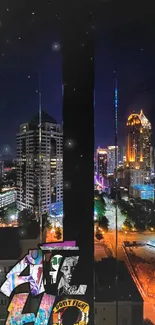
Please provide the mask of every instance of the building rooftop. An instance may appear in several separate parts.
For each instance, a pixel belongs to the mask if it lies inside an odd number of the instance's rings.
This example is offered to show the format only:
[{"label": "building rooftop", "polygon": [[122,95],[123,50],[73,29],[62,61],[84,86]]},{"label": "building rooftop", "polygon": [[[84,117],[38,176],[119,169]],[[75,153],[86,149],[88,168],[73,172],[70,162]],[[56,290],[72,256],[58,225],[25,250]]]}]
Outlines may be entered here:
[{"label": "building rooftop", "polygon": [[[44,111],[42,111],[42,123],[48,123],[57,124],[57,121],[47,113]],[[39,113],[36,115],[35,115],[29,123],[32,124],[37,124],[38,126],[39,122]]]},{"label": "building rooftop", "polygon": [[95,265],[95,301],[98,302],[111,302],[116,301],[116,295],[117,295],[118,301],[133,301],[138,302],[143,301],[141,296],[124,262],[120,261],[117,263],[118,267],[118,279],[117,294],[116,293],[116,259],[112,258],[113,259],[104,259],[100,262],[96,262]]},{"label": "building rooftop", "polygon": [[11,193],[15,191],[15,187],[10,187],[12,188],[2,188],[0,191],[0,195],[8,194],[10,192]]},{"label": "building rooftop", "polygon": [[136,184],[138,185],[133,185],[132,187],[138,190],[143,191],[154,191],[154,184],[148,184],[150,185],[143,184],[145,185],[141,184]]},{"label": "building rooftop", "polygon": [[144,110],[141,110],[139,115],[140,121],[141,119],[141,123],[144,128],[146,127],[150,129],[151,129],[151,124],[144,114],[143,111]]}]

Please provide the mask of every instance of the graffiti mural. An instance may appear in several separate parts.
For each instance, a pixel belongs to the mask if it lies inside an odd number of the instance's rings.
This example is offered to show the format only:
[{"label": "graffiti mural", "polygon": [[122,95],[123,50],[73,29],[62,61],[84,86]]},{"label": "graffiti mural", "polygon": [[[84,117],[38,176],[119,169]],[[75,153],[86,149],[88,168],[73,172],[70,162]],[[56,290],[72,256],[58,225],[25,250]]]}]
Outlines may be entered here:
[{"label": "graffiti mural", "polygon": [[[75,242],[63,242],[65,243],[47,244],[40,245],[38,249],[30,250],[27,255],[12,268],[6,276],[6,281],[1,285],[0,292],[11,299],[8,309],[8,314],[5,325],[13,325],[33,323],[35,325],[48,325],[52,324],[57,325],[73,324],[78,325],[85,325],[89,323],[89,310],[90,308],[86,298],[87,288],[87,284],[81,284],[78,275],[77,269],[79,266],[80,257],[78,247],[75,246]],[[29,283],[29,292],[18,293],[18,287],[26,283]],[[40,297],[37,310],[37,314],[34,310],[33,305],[33,297]],[[28,267],[28,275],[21,275]],[[27,306],[29,312],[25,312],[25,307]],[[73,321],[71,324],[69,320]]]}]

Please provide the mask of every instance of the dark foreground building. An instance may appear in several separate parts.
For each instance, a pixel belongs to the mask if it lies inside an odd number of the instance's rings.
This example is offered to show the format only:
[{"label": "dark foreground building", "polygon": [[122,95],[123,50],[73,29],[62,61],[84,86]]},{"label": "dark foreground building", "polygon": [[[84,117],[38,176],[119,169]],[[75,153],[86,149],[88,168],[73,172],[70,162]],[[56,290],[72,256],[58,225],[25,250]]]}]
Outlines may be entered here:
[{"label": "dark foreground building", "polygon": [[[117,325],[115,324],[124,325],[139,325],[143,324],[143,300],[135,284],[132,279],[130,274],[124,262],[120,261],[118,263],[118,279],[117,292],[116,289],[116,267],[116,259],[105,259],[100,262],[95,262],[95,325]],[[118,303],[118,320],[116,320],[116,296]]]},{"label": "dark foreground building", "polygon": [[[64,146],[64,154],[63,158],[64,168],[64,240],[76,240],[77,244],[80,248],[80,254],[82,262],[82,272],[86,282],[89,282],[89,286],[88,294],[91,306],[93,303],[93,268],[94,254],[93,213],[94,206],[93,202],[94,190],[94,62],[93,39],[93,11],[90,5],[91,1],[77,1],[75,2],[69,1],[62,7],[62,35],[63,75],[63,124]],[[89,324],[93,324],[90,318]]]}]

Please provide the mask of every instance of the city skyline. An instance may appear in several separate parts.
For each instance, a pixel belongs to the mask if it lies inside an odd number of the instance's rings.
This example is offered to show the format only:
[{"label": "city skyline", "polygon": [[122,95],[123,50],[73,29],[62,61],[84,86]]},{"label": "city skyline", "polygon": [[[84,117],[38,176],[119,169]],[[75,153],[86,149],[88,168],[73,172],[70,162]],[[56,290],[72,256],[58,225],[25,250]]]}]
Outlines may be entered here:
[{"label": "city skyline", "polygon": [[[21,19],[26,17],[29,22],[32,32],[26,29],[25,23],[21,26],[21,21],[15,22],[12,34],[9,29],[3,32],[3,40],[1,45],[0,76],[0,104],[2,115],[0,122],[0,152],[6,144],[15,157],[15,135],[20,123],[30,119],[32,111],[34,116],[38,109],[38,97],[36,91],[38,88],[38,76],[41,75],[42,104],[42,108],[55,118],[59,124],[62,122],[62,72],[61,41],[59,30],[59,25],[61,21],[59,11],[55,9],[52,14],[52,32],[45,30],[40,34],[40,28],[38,22],[40,12],[38,7],[35,11],[30,6],[25,15],[20,7]],[[152,123],[154,131],[154,115],[153,108],[155,104],[154,91],[153,91],[155,83],[154,76],[155,65],[154,64],[154,46],[151,39],[155,33],[152,16],[135,18],[131,14],[131,21],[125,23],[122,18],[116,28],[113,23],[110,30],[105,29],[106,22],[102,22],[98,19],[94,21],[95,35],[95,52],[94,56],[95,74],[95,147],[113,145],[114,139],[114,118],[113,114],[114,98],[114,80],[113,71],[116,70],[118,82],[118,103],[119,141],[125,135],[124,123],[129,113],[133,110],[137,111],[143,108]],[[47,17],[49,17],[50,4],[44,7]],[[8,121],[8,110],[10,119],[12,122],[6,133],[6,128]],[[11,5],[6,15],[11,19],[12,15]],[[145,31],[143,39],[141,35],[141,30]],[[25,49],[28,53],[27,58],[25,55]],[[36,43],[34,47],[34,38],[36,38]],[[81,46],[85,45],[81,41]],[[29,49],[26,47],[29,43]],[[155,137],[153,134],[153,142]],[[44,12],[43,20],[45,16]]]},{"label": "city skyline", "polygon": [[[46,0],[42,3],[34,0],[27,4],[26,0],[19,0],[14,4],[7,0],[7,4],[0,2],[0,106],[1,110],[0,129],[0,241],[1,245],[0,256],[0,324],[4,324],[7,317],[13,321],[41,321],[39,314],[34,314],[33,302],[23,309],[26,300],[17,299],[16,290],[12,293],[12,288],[29,281],[28,287],[22,286],[26,299],[29,293],[33,295],[43,294],[42,299],[48,295],[50,299],[45,305],[41,303],[42,321],[48,322],[50,315],[45,313],[53,296],[57,296],[52,313],[59,312],[50,322],[69,324],[110,325],[138,325],[155,324],[155,288],[154,284],[155,254],[155,175],[154,171],[155,125],[155,97],[154,93],[155,79],[155,46],[153,41],[155,36],[154,15],[150,7],[142,4],[139,0],[126,3],[122,0],[57,1]],[[66,310],[68,303],[81,308],[82,314],[74,313],[74,309]],[[84,301],[79,297],[86,293]],[[76,295],[74,301],[70,299],[72,295]]]}]

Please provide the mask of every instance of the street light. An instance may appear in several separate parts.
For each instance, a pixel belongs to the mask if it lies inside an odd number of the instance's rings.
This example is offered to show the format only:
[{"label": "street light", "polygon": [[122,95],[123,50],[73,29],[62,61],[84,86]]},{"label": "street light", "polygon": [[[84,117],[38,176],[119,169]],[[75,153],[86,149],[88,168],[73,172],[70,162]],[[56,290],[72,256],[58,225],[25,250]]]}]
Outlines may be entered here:
[{"label": "street light", "polygon": [[125,230],[126,240],[127,242],[127,236],[128,232],[126,231]]},{"label": "street light", "polygon": [[16,218],[16,216],[15,215],[11,215],[10,217],[13,222]]}]

